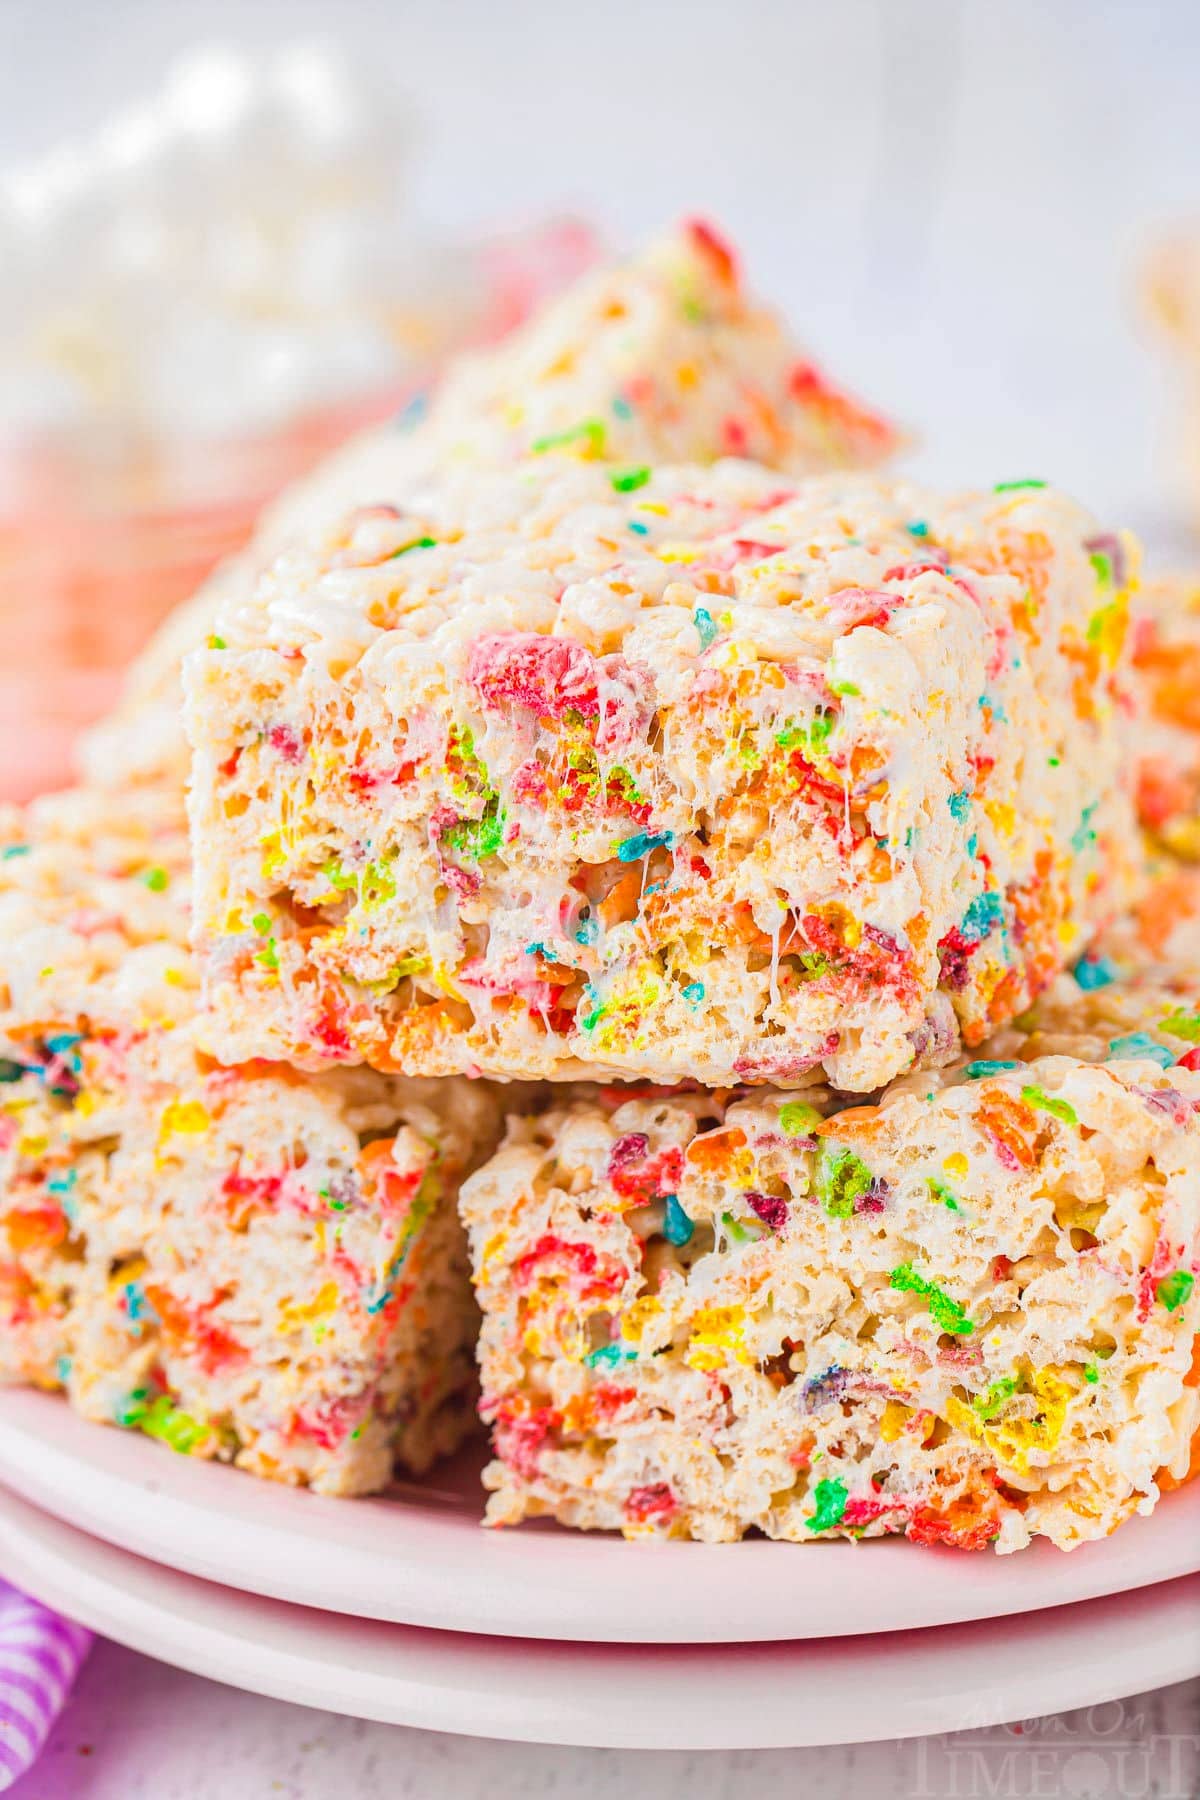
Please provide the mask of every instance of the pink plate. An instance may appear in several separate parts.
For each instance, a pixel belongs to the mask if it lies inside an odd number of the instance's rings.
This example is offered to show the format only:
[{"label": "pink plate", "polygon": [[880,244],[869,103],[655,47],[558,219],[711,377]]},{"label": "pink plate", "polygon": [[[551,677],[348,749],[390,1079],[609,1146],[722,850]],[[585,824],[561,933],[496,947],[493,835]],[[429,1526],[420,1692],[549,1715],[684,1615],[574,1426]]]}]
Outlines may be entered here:
[{"label": "pink plate", "polygon": [[262,1596],[365,1618],[454,1631],[596,1643],[706,1644],[837,1637],[992,1619],[1116,1594],[1200,1570],[1200,1484],[1167,1497],[1150,1519],[1134,1519],[1108,1540],[1066,1555],[1044,1545],[1007,1557],[916,1547],[901,1539],[788,1546],[759,1539],[728,1545],[640,1542],[540,1525],[499,1532],[480,1530],[479,1454],[474,1450],[420,1484],[397,1485],[385,1498],[335,1501],[261,1482],[232,1469],[178,1457],[150,1440],[83,1422],[52,1395],[0,1388],[0,1481],[24,1498],[93,1535],[171,1568]]},{"label": "pink plate", "polygon": [[169,1571],[92,1538],[0,1491],[0,1574],[112,1638],[196,1673],[274,1697],[366,1718],[454,1733],[548,1743],[642,1748],[743,1749],[862,1742],[982,1726],[1100,1703],[1200,1673],[1200,1576],[1016,1620],[834,1641],[741,1646],[558,1645],[381,1624],[251,1596]]}]

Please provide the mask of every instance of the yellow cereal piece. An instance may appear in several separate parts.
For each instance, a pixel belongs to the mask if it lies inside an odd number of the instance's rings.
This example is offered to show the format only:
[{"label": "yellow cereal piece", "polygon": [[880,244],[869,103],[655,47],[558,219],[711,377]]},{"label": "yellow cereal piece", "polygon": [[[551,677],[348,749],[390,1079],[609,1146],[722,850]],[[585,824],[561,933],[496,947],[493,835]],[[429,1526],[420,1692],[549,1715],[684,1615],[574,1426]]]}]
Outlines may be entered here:
[{"label": "yellow cereal piece", "polygon": [[[952,1395],[946,1401],[945,1414],[947,1422],[985,1445],[997,1459],[1023,1478],[1030,1475],[1034,1457],[1052,1455],[1064,1428],[1068,1404],[1076,1391],[1053,1368],[1033,1372],[1025,1392],[1032,1395],[1037,1405],[1036,1416],[1027,1417],[1014,1410],[1012,1399],[1005,1407],[1013,1415],[985,1425],[972,1409]],[[1012,1397],[1019,1406],[1021,1395]]]},{"label": "yellow cereal piece", "polygon": [[597,1048],[614,1049],[623,1047],[631,1040],[635,1042],[637,1029],[645,1013],[657,1004],[663,992],[663,981],[658,965],[645,959],[623,977],[614,980],[603,998],[601,1015],[593,1029],[593,1041]]},{"label": "yellow cereal piece", "polygon": [[945,1421],[955,1428],[962,1431],[977,1442],[984,1441],[984,1427],[972,1409],[952,1393],[946,1400],[944,1410]]},{"label": "yellow cereal piece", "polygon": [[118,1292],[130,1284],[141,1280],[146,1273],[148,1265],[145,1257],[139,1257],[123,1265],[114,1273],[110,1275],[107,1285],[110,1293]]},{"label": "yellow cereal piece", "polygon": [[279,1307],[278,1321],[280,1330],[290,1331],[305,1323],[314,1323],[327,1317],[337,1310],[341,1296],[337,1281],[330,1280],[323,1284],[311,1301],[306,1303],[284,1302]]},{"label": "yellow cereal piece", "polygon": [[521,1343],[524,1350],[533,1357],[542,1357],[548,1353],[549,1347],[540,1318],[533,1316],[532,1310],[527,1314],[521,1332]]},{"label": "yellow cereal piece", "polygon": [[463,999],[463,992],[452,972],[445,964],[436,964],[431,971],[433,983],[446,996],[453,999]]},{"label": "yellow cereal piece", "polygon": [[884,1442],[891,1443],[898,1439],[909,1419],[913,1416],[911,1408],[898,1401],[888,1401],[884,1407],[879,1426],[880,1435]]},{"label": "yellow cereal piece", "polygon": [[1088,625],[1088,637],[1097,647],[1107,667],[1113,668],[1119,659],[1128,633],[1129,619],[1128,597],[1123,591],[1117,598],[1094,614]]},{"label": "yellow cereal piece", "polygon": [[176,1099],[170,1102],[163,1110],[160,1122],[160,1137],[164,1138],[173,1134],[204,1134],[208,1129],[212,1120],[206,1108],[200,1101]]},{"label": "yellow cereal piece", "polygon": [[484,1278],[490,1265],[501,1253],[508,1239],[509,1234],[507,1230],[501,1229],[491,1235],[485,1244],[481,1258],[480,1279]]},{"label": "yellow cereal piece", "polygon": [[621,1335],[627,1341],[634,1343],[640,1342],[648,1326],[660,1317],[663,1311],[662,1302],[654,1295],[644,1295],[632,1302],[622,1315],[621,1324]]},{"label": "yellow cereal piece", "polygon": [[1200,818],[1181,818],[1170,821],[1163,829],[1160,834],[1165,847],[1182,860],[1189,862],[1200,861]]},{"label": "yellow cereal piece", "polygon": [[284,835],[282,829],[266,833],[261,840],[262,857],[261,868],[264,879],[271,880],[282,872],[287,862],[287,853],[283,843]]},{"label": "yellow cereal piece", "polygon": [[684,1360],[693,1368],[703,1372],[709,1372],[722,1367],[728,1355],[744,1365],[751,1360],[744,1344],[745,1309],[736,1305],[704,1308],[697,1313],[692,1322],[689,1344]]},{"label": "yellow cereal piece", "polygon": [[985,1429],[984,1440],[1000,1460],[1006,1461],[1019,1475],[1026,1476],[1030,1473],[1032,1457],[1052,1453],[1062,1432],[1068,1406],[1075,1390],[1052,1369],[1042,1369],[1033,1375],[1029,1386],[1039,1404],[1038,1417],[1030,1419],[1017,1418],[1010,1423],[1000,1422]]}]

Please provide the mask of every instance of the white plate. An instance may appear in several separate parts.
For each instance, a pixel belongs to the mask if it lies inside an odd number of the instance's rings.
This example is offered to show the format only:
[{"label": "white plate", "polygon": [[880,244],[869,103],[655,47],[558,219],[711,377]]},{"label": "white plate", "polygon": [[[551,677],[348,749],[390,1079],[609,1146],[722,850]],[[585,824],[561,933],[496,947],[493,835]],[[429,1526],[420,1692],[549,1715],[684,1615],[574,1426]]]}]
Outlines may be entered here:
[{"label": "white plate", "polygon": [[0,1481],[44,1509],[98,1537],[178,1570],[268,1597],[362,1617],[451,1630],[584,1642],[705,1644],[842,1636],[999,1617],[1113,1594],[1200,1570],[1200,1483],[1167,1498],[1150,1519],[1134,1519],[1106,1542],[1064,1554],[1044,1545],[1007,1557],[912,1546],[901,1539],[794,1546],[753,1539],[730,1545],[638,1542],[538,1525],[500,1532],[481,1530],[477,1452],[373,1501],[328,1500],[256,1480],[234,1470],[181,1457],[146,1439],[83,1422],[52,1395],[0,1389]]},{"label": "white plate", "polygon": [[1200,1673],[1200,1576],[1018,1620],[834,1641],[725,1647],[561,1645],[442,1632],[354,1619],[255,1597],[175,1573],[89,1537],[0,1490],[0,1574],[112,1638],[193,1672],[285,1700],[382,1721],[456,1733],[548,1743],[643,1748],[743,1749],[861,1742],[981,1726],[1104,1702]]}]

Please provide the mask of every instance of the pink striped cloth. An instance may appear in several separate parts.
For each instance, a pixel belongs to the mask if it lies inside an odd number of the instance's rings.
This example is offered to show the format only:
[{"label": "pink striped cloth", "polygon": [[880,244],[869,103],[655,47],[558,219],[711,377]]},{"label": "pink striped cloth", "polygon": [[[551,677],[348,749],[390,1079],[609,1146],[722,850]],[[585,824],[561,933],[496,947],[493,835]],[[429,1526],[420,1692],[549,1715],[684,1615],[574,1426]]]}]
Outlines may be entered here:
[{"label": "pink striped cloth", "polygon": [[0,1793],[9,1788],[35,1762],[66,1699],[92,1640],[91,1634],[0,1581]]}]

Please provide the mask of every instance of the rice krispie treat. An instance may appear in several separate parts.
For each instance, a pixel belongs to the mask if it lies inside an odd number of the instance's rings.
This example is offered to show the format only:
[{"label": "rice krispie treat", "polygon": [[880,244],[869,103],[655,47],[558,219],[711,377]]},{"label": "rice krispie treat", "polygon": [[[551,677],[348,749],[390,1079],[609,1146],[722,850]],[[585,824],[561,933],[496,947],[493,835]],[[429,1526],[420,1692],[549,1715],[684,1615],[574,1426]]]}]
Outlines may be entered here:
[{"label": "rice krispie treat", "polygon": [[903,1533],[918,1543],[1013,1550],[1042,1535],[1064,1549],[1103,1536],[1189,1474],[1189,1451],[1200,1421],[1194,1354],[1200,1322],[1200,1074],[1195,1067],[1194,1019],[1105,1037],[1097,1014],[1078,1038],[1015,1039],[1000,1054],[902,1080],[873,1104],[848,1106],[822,1089],[721,1094],[603,1089],[565,1096],[560,1109],[510,1123],[506,1145],[461,1190],[484,1322],[480,1347],[484,1416],[493,1428],[491,1524],[549,1515],[570,1526],[726,1540],[753,1528],[782,1539]]},{"label": "rice krispie treat", "polygon": [[459,1441],[469,1419],[476,1320],[455,1200],[459,1179],[496,1141],[500,1109],[484,1084],[411,1082],[354,1069],[308,1079],[267,1063],[224,1069],[198,1051],[192,1033],[197,984],[186,944],[186,837],[178,803],[151,791],[110,798],[78,791],[5,816],[0,859],[0,1378],[64,1387],[85,1416],[142,1430],[182,1451],[230,1460],[257,1473],[335,1493],[367,1492],[388,1482],[394,1457],[417,1470]]},{"label": "rice krispie treat", "polygon": [[496,349],[458,358],[433,403],[431,423],[443,455],[495,462],[556,447],[589,459],[709,462],[723,456],[745,457],[794,474],[877,462],[897,449],[898,435],[888,422],[841,391],[797,346],[774,312],[758,304],[743,286],[736,253],[709,223],[693,219],[623,263],[585,275]]},{"label": "rice krispie treat", "polygon": [[108,785],[186,775],[187,753],[179,722],[181,657],[213,633],[217,614],[233,597],[249,595],[258,572],[289,539],[331,523],[357,504],[396,501],[444,461],[456,466],[501,466],[550,448],[591,461],[630,465],[668,459],[707,462],[734,453],[795,474],[872,464],[896,451],[899,435],[880,415],[848,397],[799,347],[774,313],[756,303],[743,287],[734,253],[709,226],[694,220],[631,259],[582,278],[501,343],[457,358],[427,402],[412,405],[394,426],[358,435],[267,509],[246,552],[227,563],[192,601],[172,614],[130,673],[121,705],[83,743],[85,777]]},{"label": "rice krispie treat", "polygon": [[870,1091],[925,1057],[944,1060],[1026,1006],[1114,909],[1133,833],[1118,782],[1112,675],[1124,634],[1128,550],[1071,501],[1035,482],[954,498],[856,475],[793,483],[748,464],[616,471],[547,454],[505,472],[442,477],[395,507],[372,507],[276,562],[251,603],[223,613],[213,647],[189,660],[197,942],[206,985],[206,1045],[227,1061],[266,1054],[308,1068],[359,1060],[412,1074],[566,1078],[595,1073],[712,1083],[817,1079]]}]

